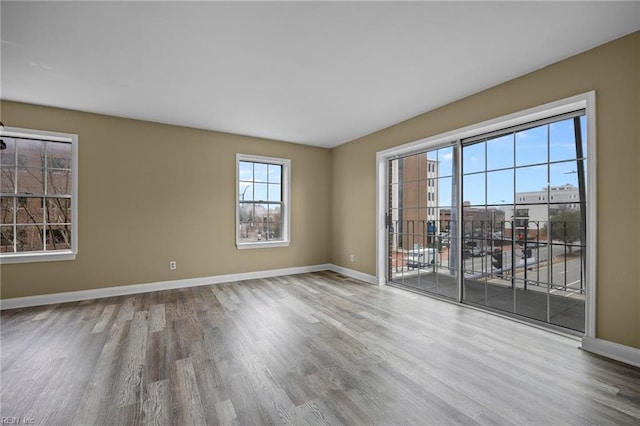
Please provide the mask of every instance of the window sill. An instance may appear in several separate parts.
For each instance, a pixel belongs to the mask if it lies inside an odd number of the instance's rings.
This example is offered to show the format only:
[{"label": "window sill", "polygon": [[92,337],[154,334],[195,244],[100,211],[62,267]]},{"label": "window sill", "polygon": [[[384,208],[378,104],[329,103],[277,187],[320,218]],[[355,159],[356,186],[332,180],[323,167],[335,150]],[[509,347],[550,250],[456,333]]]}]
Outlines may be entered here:
[{"label": "window sill", "polygon": [[262,242],[240,243],[236,243],[237,249],[254,249],[269,248],[286,247],[290,245],[289,241],[276,241],[272,242]]},{"label": "window sill", "polygon": [[35,253],[27,253],[5,254],[0,255],[0,264],[4,265],[7,264],[30,263],[38,262],[63,261],[75,260],[76,256],[75,252],[68,250],[70,251],[66,251]]}]

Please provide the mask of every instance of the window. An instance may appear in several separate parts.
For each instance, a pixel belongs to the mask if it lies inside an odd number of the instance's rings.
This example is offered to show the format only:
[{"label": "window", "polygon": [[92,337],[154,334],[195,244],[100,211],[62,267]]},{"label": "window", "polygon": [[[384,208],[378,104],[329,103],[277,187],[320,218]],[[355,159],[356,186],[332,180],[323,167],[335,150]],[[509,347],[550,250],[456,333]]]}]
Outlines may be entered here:
[{"label": "window", "polygon": [[284,159],[237,154],[236,159],[237,166],[236,229],[236,244],[239,249],[252,248],[282,247],[289,245],[290,235],[290,210],[289,206],[290,170],[290,160]]},{"label": "window", "polygon": [[61,260],[73,260],[77,251],[77,136],[73,135],[14,128],[5,128],[2,132],[3,147],[0,151],[0,262],[4,264],[40,261]]}]

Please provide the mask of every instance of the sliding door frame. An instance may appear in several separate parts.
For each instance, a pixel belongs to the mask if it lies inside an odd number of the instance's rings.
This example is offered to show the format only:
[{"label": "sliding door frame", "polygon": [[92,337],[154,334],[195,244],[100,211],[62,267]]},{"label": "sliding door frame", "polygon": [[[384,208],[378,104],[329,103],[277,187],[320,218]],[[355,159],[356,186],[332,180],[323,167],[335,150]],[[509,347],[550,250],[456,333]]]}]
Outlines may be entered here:
[{"label": "sliding door frame", "polygon": [[[587,265],[586,273],[585,328],[584,338],[596,338],[597,226],[596,159],[596,125],[595,90],[585,93],[556,101],[465,127],[415,141],[377,152],[376,159],[376,275],[378,285],[386,285],[388,281],[387,273],[388,253],[388,236],[385,217],[388,205],[389,160],[394,158],[453,144],[461,147],[460,140],[574,111],[584,109],[587,122],[587,150],[589,157],[587,164],[587,207],[586,211],[587,223],[586,253]],[[462,303],[460,289],[457,303]],[[458,199],[458,208],[461,209],[461,204]],[[461,161],[460,151],[457,160]],[[461,280],[462,275],[459,270],[458,274]],[[458,194],[460,198],[460,184]]]}]

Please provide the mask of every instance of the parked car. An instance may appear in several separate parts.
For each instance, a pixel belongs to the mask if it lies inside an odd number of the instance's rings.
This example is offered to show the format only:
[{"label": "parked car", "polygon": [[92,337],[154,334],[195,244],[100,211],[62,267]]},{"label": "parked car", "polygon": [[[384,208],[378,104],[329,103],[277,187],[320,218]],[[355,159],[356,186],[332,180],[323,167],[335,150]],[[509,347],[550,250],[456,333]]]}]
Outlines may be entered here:
[{"label": "parked car", "polygon": [[485,250],[484,250],[479,247],[471,247],[469,250],[469,252],[470,256],[474,257],[478,257],[483,256],[486,254]]},{"label": "parked car", "polygon": [[405,260],[407,267],[412,268],[420,268],[435,264],[437,250],[434,248],[420,248],[409,251],[406,259]]},{"label": "parked car", "polygon": [[485,256],[486,252],[483,247],[483,241],[467,241],[463,250],[463,253],[466,258],[471,257],[476,257]]}]

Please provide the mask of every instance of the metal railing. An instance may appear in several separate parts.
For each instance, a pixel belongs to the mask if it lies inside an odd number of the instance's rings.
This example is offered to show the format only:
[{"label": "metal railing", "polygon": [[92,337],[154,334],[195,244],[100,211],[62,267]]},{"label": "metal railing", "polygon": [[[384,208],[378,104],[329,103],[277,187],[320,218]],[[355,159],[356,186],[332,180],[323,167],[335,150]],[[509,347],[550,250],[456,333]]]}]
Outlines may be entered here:
[{"label": "metal railing", "polygon": [[[471,220],[462,222],[462,272],[467,276],[477,276],[509,282],[512,287],[517,285],[526,290],[531,286],[585,295],[585,242],[581,240],[580,223],[569,221],[553,221],[547,222],[516,219],[511,221],[497,221]],[[449,249],[454,236],[447,231],[456,228],[453,221],[432,221],[421,219],[391,221],[389,229],[390,275],[404,274],[417,270],[425,271],[446,268],[455,263],[456,253]]]}]

